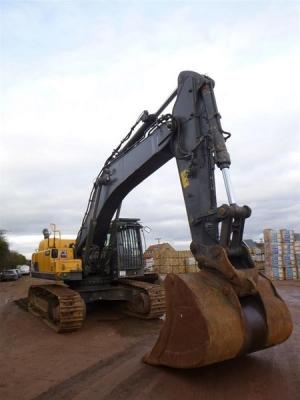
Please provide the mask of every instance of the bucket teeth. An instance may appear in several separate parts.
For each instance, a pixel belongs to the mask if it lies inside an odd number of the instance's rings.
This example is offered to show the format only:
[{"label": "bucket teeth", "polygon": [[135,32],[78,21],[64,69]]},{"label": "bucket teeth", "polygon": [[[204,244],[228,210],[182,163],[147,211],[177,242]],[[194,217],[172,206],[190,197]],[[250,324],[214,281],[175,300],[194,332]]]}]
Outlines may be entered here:
[{"label": "bucket teeth", "polygon": [[144,357],[145,362],[152,365],[163,365],[176,368],[195,368],[229,359],[279,343],[287,339],[291,332],[292,326],[290,315],[287,307],[275,291],[271,282],[261,275],[258,279],[258,291],[255,296],[238,297],[234,288],[226,279],[214,273],[206,271],[201,271],[197,273],[191,273],[180,276],[173,274],[168,275],[165,282],[167,314],[158,339],[151,352]]}]

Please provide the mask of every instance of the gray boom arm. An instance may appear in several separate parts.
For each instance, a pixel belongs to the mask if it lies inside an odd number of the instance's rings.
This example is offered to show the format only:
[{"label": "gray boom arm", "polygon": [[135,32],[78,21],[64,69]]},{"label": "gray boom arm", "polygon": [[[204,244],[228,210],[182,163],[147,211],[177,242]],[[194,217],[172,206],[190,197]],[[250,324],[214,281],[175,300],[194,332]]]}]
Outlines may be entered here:
[{"label": "gray boom arm", "polygon": [[129,141],[112,160],[107,163],[96,181],[90,198],[89,205],[76,241],[75,248],[76,256],[84,258],[84,264],[88,265],[88,254],[95,245],[101,252],[114,214],[122,201],[131,190],[172,158],[176,158],[193,242],[201,245],[208,246],[219,243],[218,232],[218,226],[216,194],[214,176],[215,165],[222,169],[229,168],[230,158],[225,146],[224,133],[222,129],[213,91],[214,83],[209,77],[189,71],[184,71],[179,74],[177,90],[170,96],[170,100],[177,95],[172,114],[167,122],[153,123],[159,115],[151,115],[152,120],[144,123],[134,136]]}]

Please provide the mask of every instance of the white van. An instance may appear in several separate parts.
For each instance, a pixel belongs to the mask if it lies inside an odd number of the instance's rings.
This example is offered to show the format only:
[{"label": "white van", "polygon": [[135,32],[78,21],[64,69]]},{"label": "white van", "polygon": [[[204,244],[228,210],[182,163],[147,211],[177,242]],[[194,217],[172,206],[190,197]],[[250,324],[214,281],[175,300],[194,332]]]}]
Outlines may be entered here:
[{"label": "white van", "polygon": [[30,267],[27,265],[21,265],[23,266],[19,266],[18,268],[21,272],[22,275],[29,275],[30,273]]}]

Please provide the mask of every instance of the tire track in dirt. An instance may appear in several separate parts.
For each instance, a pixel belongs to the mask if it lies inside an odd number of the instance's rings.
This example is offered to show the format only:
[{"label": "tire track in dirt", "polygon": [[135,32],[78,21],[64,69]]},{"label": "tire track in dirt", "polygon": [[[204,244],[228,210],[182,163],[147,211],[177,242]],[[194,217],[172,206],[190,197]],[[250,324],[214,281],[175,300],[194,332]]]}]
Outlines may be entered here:
[{"label": "tire track in dirt", "polygon": [[110,393],[113,391],[118,399],[120,393],[125,393],[129,390],[135,390],[134,383],[138,383],[139,387],[146,378],[148,383],[153,380],[153,377],[160,372],[159,369],[148,366],[143,363],[140,355],[146,353],[154,340],[153,337],[145,337],[140,341],[121,352],[115,354],[108,359],[102,360],[64,381],[54,386],[37,396],[32,400],[55,400],[62,399],[66,400],[93,399],[111,398]]}]

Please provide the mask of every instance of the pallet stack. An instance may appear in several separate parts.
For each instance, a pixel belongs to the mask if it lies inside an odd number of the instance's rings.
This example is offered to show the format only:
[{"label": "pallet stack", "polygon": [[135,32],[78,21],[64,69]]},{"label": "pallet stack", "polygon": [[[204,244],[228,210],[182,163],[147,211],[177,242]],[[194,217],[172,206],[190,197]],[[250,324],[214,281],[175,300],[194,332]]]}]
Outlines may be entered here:
[{"label": "pallet stack", "polygon": [[300,234],[295,234],[294,251],[295,249],[295,258],[297,267],[298,279],[300,279]]},{"label": "pallet stack", "polygon": [[265,272],[270,278],[278,280],[282,280],[286,277],[284,275],[282,255],[281,241],[281,237],[279,232],[271,229],[265,229],[263,233],[264,233],[265,255]]},{"label": "pallet stack", "polygon": [[258,271],[263,272],[265,267],[264,262],[265,261],[264,257],[264,253],[263,244],[259,243],[256,242],[250,239],[245,239],[244,241],[248,247],[248,249]]},{"label": "pallet stack", "polygon": [[164,274],[173,273],[180,274],[188,272],[197,272],[198,270],[197,264],[190,250],[177,251],[170,245],[167,243],[161,243],[163,244],[154,245],[150,246],[146,251],[144,256],[147,268],[152,267],[153,272]]},{"label": "pallet stack", "polygon": [[199,271],[198,264],[193,255],[191,251],[187,251],[187,253],[185,257],[185,272],[197,272]]},{"label": "pallet stack", "polygon": [[283,260],[285,267],[285,279],[289,280],[296,279],[298,278],[297,269],[295,255],[295,248],[294,231],[291,231],[284,229],[280,231],[282,236],[283,242]]},{"label": "pallet stack", "polygon": [[285,229],[278,230],[266,229],[264,231],[265,253],[265,271],[268,276],[275,280],[288,280],[297,279],[298,277],[295,253],[295,236],[294,231]]}]

